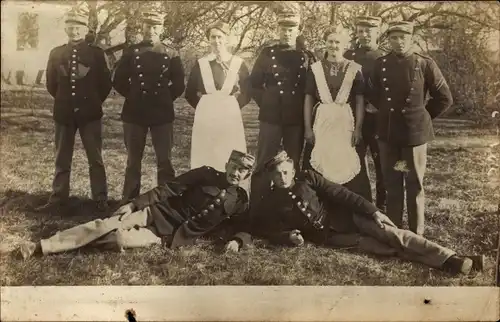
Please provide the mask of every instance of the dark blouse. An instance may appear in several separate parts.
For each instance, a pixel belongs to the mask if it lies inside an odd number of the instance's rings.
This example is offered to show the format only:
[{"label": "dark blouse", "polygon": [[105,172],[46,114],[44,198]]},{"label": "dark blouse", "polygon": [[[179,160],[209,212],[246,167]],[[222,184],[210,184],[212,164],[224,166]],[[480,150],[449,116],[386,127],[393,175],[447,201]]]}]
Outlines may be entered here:
[{"label": "dark blouse", "polygon": [[[185,93],[185,97],[189,104],[195,109],[201,97],[198,93],[204,95],[206,92],[201,73],[199,63],[197,60],[191,71],[186,87]],[[241,108],[248,104],[251,98],[249,92],[249,71],[244,61],[242,62],[238,74],[237,81],[232,90],[230,95],[235,95],[240,107]],[[228,71],[229,65],[223,66],[214,59],[209,62],[214,80],[215,87],[218,91],[222,88]]]},{"label": "dark blouse", "polygon": [[[345,61],[340,63],[333,63],[323,59],[321,62],[325,75],[326,81],[333,100],[335,100],[337,94],[342,84],[349,61]],[[355,95],[364,95],[365,85],[364,78],[361,71],[358,71],[355,76],[348,101],[348,102],[353,110],[355,106]],[[316,101],[320,101],[319,91],[318,90],[315,77],[311,68],[307,73],[305,93],[314,97]],[[338,68],[337,75],[331,75],[330,70],[332,66],[336,66]]]}]

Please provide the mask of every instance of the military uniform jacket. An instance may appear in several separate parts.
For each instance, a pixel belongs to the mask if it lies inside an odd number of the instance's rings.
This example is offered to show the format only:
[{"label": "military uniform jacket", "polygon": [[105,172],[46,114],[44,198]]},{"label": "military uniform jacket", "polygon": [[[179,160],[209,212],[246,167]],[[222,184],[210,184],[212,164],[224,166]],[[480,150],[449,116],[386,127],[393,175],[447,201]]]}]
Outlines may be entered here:
[{"label": "military uniform jacket", "polygon": [[[431,120],[438,116],[451,106],[452,98],[450,90],[440,70],[432,58],[417,53],[413,53],[403,57],[393,53],[377,58],[369,83],[369,90],[368,100],[379,110],[377,123],[378,127],[377,134],[381,140],[397,146],[415,146],[423,144],[433,139],[434,134]],[[428,92],[430,96],[430,100],[425,99]]]},{"label": "military uniform jacket", "polygon": [[50,51],[46,72],[46,86],[49,93],[54,99],[53,118],[58,123],[67,125],[77,123],[82,124],[103,118],[102,105],[112,88],[110,72],[107,65],[104,52],[101,48],[91,45],[83,41],[74,44],[70,43],[56,47]]},{"label": "military uniform jacket", "polygon": [[[197,60],[191,71],[186,87],[185,97],[189,104],[194,108],[196,108],[201,96],[207,94],[201,74],[199,63]],[[238,72],[238,82],[233,87],[231,94],[235,96],[240,107],[241,108],[248,104],[251,98],[249,91],[249,69],[243,61]],[[221,90],[224,84],[229,66],[224,66],[214,59],[209,62],[214,80],[215,87],[217,90]]]},{"label": "military uniform jacket", "polygon": [[[351,231],[355,228],[352,217],[353,212],[367,215],[371,215],[378,210],[374,205],[341,185],[329,181],[320,175],[312,171],[305,171],[300,174],[291,188],[271,188],[271,190],[251,213],[252,221],[252,235],[269,239],[272,243],[289,244],[288,235],[294,229],[300,230],[303,237],[318,244],[324,242],[329,232],[329,226],[340,232]],[[336,211],[340,208],[350,211]]]},{"label": "military uniform jacket", "polygon": [[172,53],[169,54],[166,45],[153,47],[151,43],[145,42],[124,51],[123,55],[117,64],[113,80],[114,87],[118,93],[125,97],[121,118],[124,122],[147,126],[159,125],[172,122],[175,117],[173,102],[182,94],[185,88],[184,81],[184,70],[179,56],[173,57]]},{"label": "military uniform jacket", "polygon": [[220,172],[210,167],[202,167],[188,171],[171,182],[157,187],[137,197],[133,202],[138,210],[149,206],[153,219],[153,224],[160,236],[171,237],[171,248],[191,244],[198,237],[214,231],[225,231],[227,236],[237,239],[242,245],[246,245],[250,237],[249,233],[244,233],[248,220],[247,212],[248,208],[248,196],[243,188],[236,186],[231,186],[227,181],[225,173]]},{"label": "military uniform jacket", "polygon": [[346,59],[351,60],[361,65],[362,69],[363,79],[368,80],[372,73],[376,60],[380,57],[384,56],[384,52],[378,49],[371,49],[363,47],[358,47],[353,50],[347,50],[344,56]]},{"label": "military uniform jacket", "polygon": [[251,95],[259,107],[259,120],[268,123],[280,125],[303,125],[303,119],[304,91],[307,71],[310,63],[307,54],[302,51],[293,49],[286,45],[275,45],[266,47],[262,50],[255,63],[250,76],[251,90]]}]

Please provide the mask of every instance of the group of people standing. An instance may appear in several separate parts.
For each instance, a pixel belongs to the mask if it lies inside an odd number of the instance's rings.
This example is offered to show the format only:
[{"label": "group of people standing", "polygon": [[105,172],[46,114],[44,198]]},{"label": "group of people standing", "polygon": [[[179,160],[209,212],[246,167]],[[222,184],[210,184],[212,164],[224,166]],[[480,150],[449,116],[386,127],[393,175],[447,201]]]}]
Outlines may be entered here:
[{"label": "group of people standing", "polygon": [[[386,55],[377,48],[381,22],[380,17],[357,17],[356,26],[357,48],[347,51],[350,39],[345,29],[337,27],[324,31],[325,53],[318,61],[307,51],[296,46],[301,15],[293,11],[283,11],[278,18],[279,42],[263,48],[250,72],[244,61],[227,49],[227,39],[230,33],[228,24],[218,23],[207,28],[206,35],[213,51],[197,61],[184,86],[184,71],[180,58],[160,42],[163,20],[156,14],[144,15],[145,40],[124,50],[112,76],[106,67],[103,51],[82,41],[87,20],[74,12],[65,21],[70,42],[51,51],[47,72],[47,87],[55,99],[54,118],[56,122],[56,173],[53,193],[45,209],[69,196],[69,176],[75,131],[79,130],[90,164],[92,194],[100,209],[106,207],[106,181],[100,153],[101,107],[112,86],[125,98],[122,114],[125,144],[128,156],[121,207],[109,218],[93,221],[59,233],[38,243],[28,243],[20,249],[25,258],[38,251],[45,254],[74,249],[87,245],[113,244],[123,248],[162,244],[173,247],[191,244],[198,237],[223,229],[227,250],[237,251],[250,243],[252,234],[280,244],[302,246],[305,240],[333,247],[358,247],[372,253],[397,256],[457,273],[471,271],[473,261],[424,238],[424,201],[423,178],[426,166],[427,142],[433,138],[432,120],[453,104],[450,91],[442,74],[431,58],[412,51],[413,25],[403,21],[389,23],[387,34],[392,51]],[[185,91],[185,99],[195,110],[192,138],[190,171],[176,177],[171,160],[174,112],[173,103]],[[141,162],[148,130],[151,134],[158,165],[158,187],[140,195]],[[256,157],[248,154],[240,109],[252,100],[259,106],[259,132]],[[366,154],[369,148],[376,168],[376,201],[374,205],[367,170]],[[410,230],[402,229],[405,191]],[[249,178],[251,186],[247,189],[241,188]]]}]

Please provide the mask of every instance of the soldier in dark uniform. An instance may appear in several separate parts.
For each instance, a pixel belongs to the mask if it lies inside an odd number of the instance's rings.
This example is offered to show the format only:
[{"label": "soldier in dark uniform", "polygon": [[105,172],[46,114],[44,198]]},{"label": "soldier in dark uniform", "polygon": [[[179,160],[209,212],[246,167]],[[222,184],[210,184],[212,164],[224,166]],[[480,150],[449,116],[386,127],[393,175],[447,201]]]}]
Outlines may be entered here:
[{"label": "soldier in dark uniform", "polygon": [[208,234],[223,233],[219,237],[230,243],[230,250],[236,251],[250,241],[250,235],[245,231],[248,223],[248,194],[238,185],[250,175],[254,164],[253,156],[234,150],[227,161],[225,173],[206,166],[188,171],[178,177],[143,194],[117,210],[112,217],[105,219],[98,219],[57,233],[53,236],[37,243],[25,242],[20,245],[19,250],[25,259],[37,253],[45,255],[78,249],[84,246],[112,246],[120,249],[146,247],[155,244],[162,244],[171,248],[193,244],[197,238]]},{"label": "soldier in dark uniform", "polygon": [[[434,138],[432,120],[438,116],[451,106],[452,98],[450,90],[440,70],[432,58],[411,51],[412,43],[413,25],[409,22],[392,22],[388,29],[389,42],[392,48],[392,52],[377,59],[368,84],[370,93],[368,99],[373,106],[378,109],[377,132],[379,143],[382,167],[387,195],[387,214],[398,227],[402,226],[405,190],[409,226],[410,230],[420,235],[424,234],[424,192],[423,181],[426,168],[427,152],[427,143]],[[430,94],[430,100],[426,100],[426,93]]]},{"label": "soldier in dark uniform", "polygon": [[[293,246],[302,246],[306,240],[321,245],[336,246],[331,243],[338,237],[348,234],[358,233],[354,245],[365,251],[381,255],[397,256],[407,260],[419,262],[435,268],[451,272],[468,274],[472,268],[473,262],[470,258],[457,256],[456,252],[428,240],[410,231],[397,228],[391,220],[374,205],[345,187],[327,180],[316,172],[308,170],[296,176],[292,160],[283,151],[267,162],[265,168],[274,185],[255,209],[251,209],[252,226],[251,230],[254,236],[263,237],[272,243]],[[349,212],[337,211],[348,208]]]},{"label": "soldier in dark uniform", "polygon": [[305,81],[309,62],[305,53],[295,47],[300,17],[296,11],[285,11],[280,13],[278,19],[280,38],[280,43],[263,49],[257,59],[250,76],[251,95],[259,107],[259,132],[257,152],[257,172],[252,176],[251,185],[251,205],[258,201],[262,196],[262,192],[270,183],[266,176],[261,175],[259,169],[262,164],[280,150],[281,144],[295,162],[298,171],[304,138],[303,110]]},{"label": "soldier in dark uniform", "polygon": [[102,124],[101,120],[103,115],[102,105],[112,88],[110,72],[108,68],[103,50],[96,46],[87,43],[84,38],[88,31],[88,16],[72,10],[65,16],[65,30],[69,39],[68,43],[53,49],[50,53],[46,73],[46,86],[49,93],[54,99],[53,117],[55,122],[55,145],[56,149],[55,164],[55,176],[53,180],[53,191],[47,204],[40,207],[36,210],[44,210],[59,209],[64,206],[69,196],[71,167],[76,133],[78,129],[88,160],[92,198],[97,202],[98,210],[105,210],[107,206],[107,183],[105,169],[102,157]]},{"label": "soldier in dark uniform", "polygon": [[150,131],[153,146],[156,154],[158,171],[157,176],[157,181],[159,185],[176,177],[171,160],[171,153],[173,142],[174,101],[182,94],[185,88],[184,81],[184,70],[179,55],[160,42],[160,36],[163,30],[163,20],[160,15],[153,13],[146,13],[143,18],[144,41],[126,50],[117,64],[113,80],[114,88],[125,97],[125,101],[121,116],[124,132],[124,140],[128,156],[122,197],[124,203],[140,194],[141,180],[141,165],[148,131]]},{"label": "soldier in dark uniform", "polygon": [[[364,17],[358,17],[356,24],[356,29],[357,47],[352,50],[348,50],[345,54],[345,58],[355,61],[362,66],[362,73],[366,81],[370,76],[376,59],[384,55],[384,52],[378,48],[378,38],[380,34],[380,30],[381,18],[368,16]],[[376,204],[378,208],[385,211],[386,195],[383,179],[383,175],[380,160],[380,154],[378,144],[376,137],[376,129],[377,109],[372,106],[369,102],[365,101],[366,105],[362,129],[362,139],[359,146],[360,153],[360,157],[365,158],[368,147],[369,149],[375,166],[376,182]]]}]

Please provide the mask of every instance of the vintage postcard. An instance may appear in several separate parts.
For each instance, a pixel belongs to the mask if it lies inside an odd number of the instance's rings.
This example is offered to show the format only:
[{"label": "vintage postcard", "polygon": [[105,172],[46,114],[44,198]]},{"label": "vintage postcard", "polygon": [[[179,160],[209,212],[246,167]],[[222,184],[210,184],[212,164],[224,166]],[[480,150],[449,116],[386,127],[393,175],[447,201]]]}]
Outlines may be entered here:
[{"label": "vintage postcard", "polygon": [[500,192],[500,8],[496,2],[182,1],[9,1],[1,1],[1,53],[0,276],[2,321],[432,321],[470,320],[495,321],[500,320]]}]

